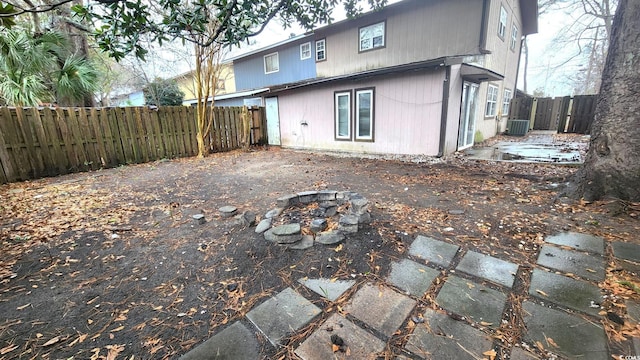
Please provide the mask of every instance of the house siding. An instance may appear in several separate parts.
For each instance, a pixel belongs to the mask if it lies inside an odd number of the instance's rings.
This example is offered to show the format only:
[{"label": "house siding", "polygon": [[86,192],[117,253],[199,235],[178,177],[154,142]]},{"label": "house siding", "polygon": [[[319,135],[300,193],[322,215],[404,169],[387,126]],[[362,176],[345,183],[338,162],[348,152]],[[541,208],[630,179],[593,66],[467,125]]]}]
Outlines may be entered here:
[{"label": "house siding", "polygon": [[[480,32],[482,21],[483,0],[450,0],[444,1],[422,0],[410,0],[405,3],[382,12],[375,12],[360,19],[348,22],[343,26],[315,31],[315,39],[326,38],[327,60],[316,64],[318,77],[327,77],[404,64],[449,56],[479,54]],[[385,20],[385,47],[364,52],[359,52],[359,28],[376,23]]]},{"label": "house siding", "polygon": [[[380,154],[437,155],[439,148],[443,87],[445,73],[444,69],[438,69],[380,77],[363,81],[347,81],[332,85],[297,89],[283,93],[279,98],[281,142],[283,146],[293,148]],[[334,133],[334,91],[361,89],[375,86],[374,142],[336,141]]]},{"label": "house siding", "polygon": [[[300,60],[300,45],[311,40],[304,40],[304,41],[288,44],[280,48],[270,49],[246,58],[240,59],[234,62],[235,82],[235,87],[236,91],[240,91],[265,87],[314,78],[316,75],[315,61],[313,56],[314,52],[314,44],[312,40],[312,55],[310,59]],[[274,73],[265,74],[264,67],[264,56],[276,52],[278,53],[279,61],[279,71]]]}]

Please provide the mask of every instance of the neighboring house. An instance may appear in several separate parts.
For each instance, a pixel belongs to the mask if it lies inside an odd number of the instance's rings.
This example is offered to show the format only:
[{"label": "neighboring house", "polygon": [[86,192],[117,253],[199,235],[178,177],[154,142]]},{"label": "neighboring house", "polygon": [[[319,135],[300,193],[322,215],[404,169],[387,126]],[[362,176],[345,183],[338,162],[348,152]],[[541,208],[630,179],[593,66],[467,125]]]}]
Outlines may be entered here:
[{"label": "neighboring house", "polygon": [[[231,62],[226,62],[219,65],[221,66],[218,80],[214,90],[215,92],[214,100],[216,101],[215,106],[222,106],[216,102],[221,98],[224,98],[225,94],[231,93],[235,93],[235,84],[233,67]],[[197,101],[196,90],[195,71],[193,70],[174,77],[180,89],[185,95],[183,102],[183,105],[195,105]]]},{"label": "neighboring house", "polygon": [[405,0],[353,20],[346,20],[233,59],[237,94],[244,93],[243,99],[258,98],[267,108],[269,143],[295,148],[368,153],[418,154],[439,156],[472,146],[475,139],[492,137],[505,129],[509,102],[515,91],[522,37],[537,32],[537,0]]},{"label": "neighboring house", "polygon": [[114,95],[111,96],[109,100],[111,106],[117,106],[121,107],[128,106],[143,106],[145,103],[144,95],[142,90],[138,90],[130,93],[126,93]]}]

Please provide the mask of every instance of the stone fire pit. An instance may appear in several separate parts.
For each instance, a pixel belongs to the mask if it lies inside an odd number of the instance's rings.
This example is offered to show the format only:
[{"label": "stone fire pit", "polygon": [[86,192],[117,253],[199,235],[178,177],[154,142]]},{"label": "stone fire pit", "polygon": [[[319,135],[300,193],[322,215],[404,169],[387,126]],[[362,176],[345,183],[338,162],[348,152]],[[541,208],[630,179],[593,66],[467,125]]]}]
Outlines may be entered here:
[{"label": "stone fire pit", "polygon": [[320,191],[306,191],[277,198],[277,207],[267,212],[256,228],[256,233],[263,233],[265,238],[272,242],[295,249],[305,249],[311,247],[315,243],[329,245],[338,243],[344,240],[346,235],[358,232],[360,224],[369,223],[371,219],[368,200],[358,193],[347,191],[337,191],[324,190]]}]

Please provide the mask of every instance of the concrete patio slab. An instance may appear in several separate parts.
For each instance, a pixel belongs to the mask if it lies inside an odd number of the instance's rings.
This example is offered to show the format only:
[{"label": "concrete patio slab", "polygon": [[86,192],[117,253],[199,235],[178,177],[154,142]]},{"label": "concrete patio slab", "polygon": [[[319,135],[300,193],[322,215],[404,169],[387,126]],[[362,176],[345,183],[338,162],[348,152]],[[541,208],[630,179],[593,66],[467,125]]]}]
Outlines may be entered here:
[{"label": "concrete patio slab", "polygon": [[589,283],[538,269],[534,269],[529,290],[530,295],[576,310],[582,311],[589,314],[597,316],[600,309],[597,305],[601,303],[603,299],[599,288]]},{"label": "concrete patio slab", "polygon": [[567,246],[579,250],[597,253],[600,254],[604,254],[604,238],[599,237],[588,234],[569,232],[549,236],[545,238],[545,242],[556,244],[556,245]]},{"label": "concrete patio slab", "polygon": [[[456,321],[445,314],[439,313],[427,308],[424,315],[425,323],[417,326],[406,345],[405,349],[424,359],[453,359],[468,360],[483,359],[482,353],[492,349],[492,341],[489,336],[474,328],[462,322]],[[462,351],[463,347],[466,351]]]},{"label": "concrete patio slab", "polygon": [[640,264],[640,245],[636,244],[629,243],[623,242],[613,242],[611,243],[613,250],[614,256],[620,259],[632,261]]},{"label": "concrete patio slab", "polygon": [[495,283],[509,287],[512,287],[518,269],[518,265],[497,258],[471,251],[468,251],[455,269],[475,276],[486,279]]},{"label": "concrete patio slab", "polygon": [[551,245],[542,245],[537,263],[538,264],[553,269],[559,270],[568,273],[572,273],[586,279],[596,281],[602,281],[605,277],[605,259],[599,255],[592,255],[585,253],[574,251],[561,249]]},{"label": "concrete patio slab", "polygon": [[385,286],[376,286],[372,284],[365,284],[353,297],[351,302],[345,307],[345,311],[387,337],[390,337],[402,324],[417,302],[404,295],[400,294]]},{"label": "concrete patio slab", "polygon": [[[384,342],[347,319],[338,314],[334,314],[319,328],[312,334],[295,350],[295,354],[304,360],[322,360],[338,358],[339,359],[343,358],[362,360],[367,360],[375,357],[375,354],[383,350],[385,346]],[[344,341],[345,351],[349,352],[348,358],[343,351],[333,352],[331,337],[333,335],[337,335]]]},{"label": "concrete patio slab", "polygon": [[441,266],[447,267],[451,262],[453,258],[456,254],[460,246],[458,246],[423,236],[418,235],[412,244],[409,250],[409,254]]},{"label": "concrete patio slab", "polygon": [[260,346],[256,338],[255,334],[240,322],[235,322],[224,330],[210,338],[187,353],[179,358],[181,360],[205,360],[216,359],[239,360],[254,360],[260,358]]},{"label": "concrete patio slab", "polygon": [[609,359],[607,339],[604,329],[595,322],[557,310],[552,309],[526,301],[523,304],[524,316],[527,332],[524,336],[525,340],[533,344],[540,342],[546,349],[569,358],[589,359]]},{"label": "concrete patio slab", "polygon": [[506,295],[501,292],[456,276],[450,276],[440,291],[436,299],[437,303],[444,308],[455,313],[469,318],[477,322],[483,322],[488,323],[490,327],[495,328],[499,326],[506,299]]},{"label": "concrete patio slab", "polygon": [[527,351],[521,348],[514,347],[511,352],[511,355],[510,360],[539,360],[540,358],[535,354]]},{"label": "concrete patio slab", "polygon": [[256,307],[247,313],[246,317],[265,335],[274,346],[278,344],[280,340],[288,334],[301,328],[311,321],[311,320],[322,311],[319,308],[290,288],[286,288],[275,296]]},{"label": "concrete patio slab", "polygon": [[414,296],[418,297],[422,297],[439,273],[440,272],[427,266],[419,264],[408,259],[402,259],[401,261],[393,263],[390,274],[387,279],[392,284]]},{"label": "concrete patio slab", "polygon": [[331,301],[337,300],[341,295],[355,284],[355,281],[351,280],[337,280],[333,281],[325,278],[315,279],[302,278],[298,280],[298,282],[311,290],[324,297]]}]

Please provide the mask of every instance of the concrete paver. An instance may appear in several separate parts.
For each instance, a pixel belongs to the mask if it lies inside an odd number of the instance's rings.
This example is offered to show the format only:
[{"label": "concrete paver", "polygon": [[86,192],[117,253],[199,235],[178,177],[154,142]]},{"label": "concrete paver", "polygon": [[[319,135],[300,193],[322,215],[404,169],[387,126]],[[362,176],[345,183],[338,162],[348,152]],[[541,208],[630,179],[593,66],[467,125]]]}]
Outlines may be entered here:
[{"label": "concrete paver", "polygon": [[534,269],[529,290],[529,294],[537,297],[546,301],[551,301],[557,304],[576,310],[582,311],[589,314],[597,316],[600,309],[598,305],[603,301],[602,296],[598,287],[587,282],[548,272],[538,269]]},{"label": "concrete paver", "polygon": [[612,242],[613,253],[615,257],[620,259],[629,260],[640,264],[640,245],[622,242]]},{"label": "concrete paver", "polygon": [[561,249],[551,245],[542,245],[538,259],[537,264],[550,268],[562,271],[566,273],[572,273],[586,279],[596,281],[601,281],[605,279],[605,259],[599,255],[592,255],[575,251]]},{"label": "concrete paver", "polygon": [[511,355],[510,360],[538,360],[540,359],[537,355],[527,351],[521,348],[515,347],[511,350]]},{"label": "concrete paver", "polygon": [[473,251],[469,251],[464,256],[456,268],[456,270],[480,277],[501,285],[512,287],[518,267],[518,265],[491,256],[478,253]]},{"label": "concrete paver", "polygon": [[387,337],[390,337],[402,324],[416,304],[416,301],[389,288],[384,286],[376,286],[372,284],[365,284],[353,297],[351,302],[345,307],[345,311]]},{"label": "concrete paver", "polygon": [[255,335],[240,322],[236,322],[231,325],[222,331],[196,347],[181,357],[180,360],[203,360],[216,359],[239,360],[254,360],[259,358],[260,352],[260,347]]},{"label": "concrete paver", "polygon": [[330,279],[323,278],[319,279],[314,279],[302,278],[297,281],[311,290],[324,297],[331,301],[337,300],[341,295],[355,284],[355,281],[351,280],[337,280],[333,281]]},{"label": "concrete paver", "polygon": [[545,242],[552,243],[558,245],[571,247],[578,250],[592,252],[600,254],[604,254],[604,238],[599,237],[588,234],[570,232],[566,232],[546,237]]},{"label": "concrete paver", "polygon": [[482,322],[489,323],[489,327],[497,328],[500,324],[501,317],[506,300],[506,295],[501,292],[456,276],[450,276],[446,281],[439,293],[436,299],[437,303],[444,308],[455,313],[469,318],[477,322]]},{"label": "concrete paver", "polygon": [[[462,322],[454,320],[445,314],[439,313],[428,308],[423,316],[425,323],[417,326],[413,333],[410,337],[405,348],[414,354],[419,356],[424,359],[458,359],[463,360],[467,359],[472,360],[483,358],[482,353],[492,349],[492,341],[489,336],[474,328]],[[462,347],[466,350],[462,352]]]},{"label": "concrete paver", "polygon": [[584,318],[561,311],[548,308],[531,302],[523,301],[524,319],[527,330],[525,340],[532,343],[539,342],[547,349],[570,358],[589,359],[609,359],[607,339],[604,329],[597,322],[584,319]]},{"label": "concrete paver", "polygon": [[[344,351],[349,353],[348,359],[361,360],[371,359],[372,355],[383,350],[385,346],[384,342],[347,319],[338,314],[334,314],[320,327],[311,335],[295,350],[295,354],[305,360],[322,360],[340,358]],[[331,335],[338,335],[344,342],[346,349],[333,353]]]},{"label": "concrete paver", "polygon": [[449,265],[459,249],[459,246],[440,241],[434,239],[419,235],[413,242],[409,250],[409,254],[441,266],[445,267]]},{"label": "concrete paver", "polygon": [[422,297],[439,273],[440,272],[427,266],[419,264],[408,259],[402,259],[401,261],[393,263],[390,274],[388,277],[389,282],[412,295],[418,297]]},{"label": "concrete paver", "polygon": [[247,313],[247,317],[269,340],[274,346],[278,344],[280,340],[290,332],[297,330],[306,325],[312,319],[322,311],[319,308],[290,288],[286,288],[275,296],[262,303]]}]

